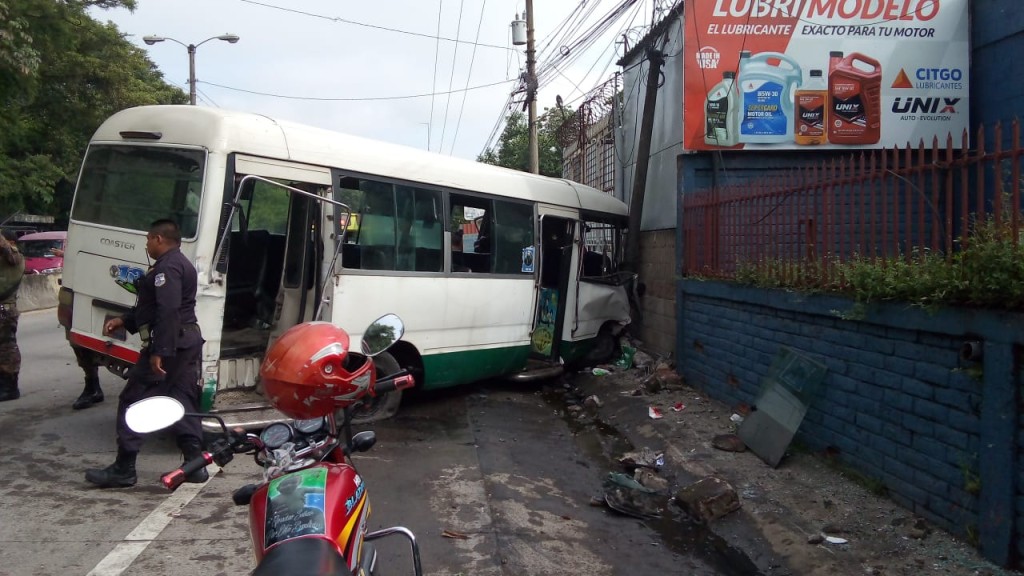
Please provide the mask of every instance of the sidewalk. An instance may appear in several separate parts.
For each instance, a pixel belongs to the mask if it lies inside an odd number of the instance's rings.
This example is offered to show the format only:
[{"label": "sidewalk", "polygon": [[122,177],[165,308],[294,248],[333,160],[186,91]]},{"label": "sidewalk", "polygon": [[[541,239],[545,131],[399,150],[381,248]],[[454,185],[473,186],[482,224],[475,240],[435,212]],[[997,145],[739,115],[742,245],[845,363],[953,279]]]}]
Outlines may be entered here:
[{"label": "sidewalk", "polygon": [[[647,371],[635,368],[624,370],[604,365],[610,374],[597,376],[588,371],[572,375],[568,381],[574,388],[570,404],[593,395],[599,400],[594,420],[617,429],[638,450],[645,448],[664,453],[665,463],[658,473],[670,483],[669,494],[711,475],[729,483],[737,494],[741,508],[709,523],[709,530],[745,554],[763,575],[875,575],[880,576],[932,574],[959,576],[1020,574],[998,568],[982,558],[974,549],[884,498],[869,491],[870,481],[856,481],[825,455],[804,453],[792,445],[778,467],[773,469],[751,451],[729,452],[712,447],[714,436],[735,433],[737,425],[730,420],[734,410],[685,385],[673,371],[660,372],[661,391],[646,392]],[[653,420],[648,413],[651,406],[659,408],[663,418]],[[572,408],[585,422],[587,409]],[[832,544],[822,538],[831,536],[847,543]],[[686,406],[677,412],[671,408],[679,403]]]}]

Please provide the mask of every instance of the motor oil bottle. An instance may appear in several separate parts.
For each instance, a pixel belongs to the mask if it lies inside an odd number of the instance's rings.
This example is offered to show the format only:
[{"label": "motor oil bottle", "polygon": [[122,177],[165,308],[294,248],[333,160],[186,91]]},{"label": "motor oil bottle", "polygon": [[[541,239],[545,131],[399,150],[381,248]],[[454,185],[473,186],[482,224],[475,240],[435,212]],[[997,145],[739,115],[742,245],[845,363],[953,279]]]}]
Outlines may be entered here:
[{"label": "motor oil bottle", "polygon": [[[746,58],[741,55],[738,79],[740,102],[740,111],[738,137],[740,143],[780,143],[793,141],[793,131],[794,91],[799,87],[802,80],[802,72],[797,62],[784,54],[775,52],[763,52]],[[771,64],[770,60],[777,60],[779,64]]]},{"label": "motor oil bottle", "polygon": [[878,61],[859,53],[853,53],[830,65],[828,83],[827,138],[829,142],[837,144],[868,145],[879,143],[881,134],[881,66]]},{"label": "motor oil bottle", "polygon": [[704,139],[706,145],[729,147],[738,144],[737,129],[738,99],[738,92],[735,82],[735,71],[724,71],[722,80],[708,94],[705,104],[705,132]]},{"label": "motor oil bottle", "polygon": [[820,69],[814,69],[809,72],[809,81],[795,92],[794,133],[794,142],[799,145],[818,145],[826,142],[826,135],[828,91]]}]

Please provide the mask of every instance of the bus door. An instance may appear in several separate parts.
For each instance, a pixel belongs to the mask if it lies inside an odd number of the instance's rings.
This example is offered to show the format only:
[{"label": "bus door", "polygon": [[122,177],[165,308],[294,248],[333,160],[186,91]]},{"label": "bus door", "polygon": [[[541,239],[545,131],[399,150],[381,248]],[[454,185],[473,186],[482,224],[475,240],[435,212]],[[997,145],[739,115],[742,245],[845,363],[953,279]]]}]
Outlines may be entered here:
[{"label": "bus door", "polygon": [[568,214],[545,213],[540,215],[540,236],[537,269],[537,282],[536,307],[531,338],[531,355],[536,359],[557,360],[559,356],[560,343],[563,337],[563,326],[570,294],[569,287],[573,269],[572,261],[576,223],[576,219]]},{"label": "bus door", "polygon": [[259,365],[269,345],[286,329],[313,316],[319,302],[320,278],[324,250],[321,233],[323,209],[318,200],[330,186],[329,171],[263,159],[249,159],[241,156],[236,159],[231,200],[225,204],[224,222],[218,248],[218,269],[225,273],[225,293],[218,375],[218,389],[245,387],[256,385]]}]

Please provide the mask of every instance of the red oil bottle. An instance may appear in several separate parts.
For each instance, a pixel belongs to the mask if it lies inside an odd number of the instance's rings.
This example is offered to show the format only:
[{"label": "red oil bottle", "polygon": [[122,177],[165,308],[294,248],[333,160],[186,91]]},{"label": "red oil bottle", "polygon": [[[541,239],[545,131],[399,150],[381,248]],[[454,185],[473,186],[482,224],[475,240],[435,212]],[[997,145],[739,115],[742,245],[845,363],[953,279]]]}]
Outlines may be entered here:
[{"label": "red oil bottle", "polygon": [[827,113],[828,123],[827,138],[830,143],[854,145],[871,145],[879,142],[881,133],[881,66],[878,61],[859,53],[853,53],[838,61],[831,61],[828,82],[828,98],[829,104]]}]

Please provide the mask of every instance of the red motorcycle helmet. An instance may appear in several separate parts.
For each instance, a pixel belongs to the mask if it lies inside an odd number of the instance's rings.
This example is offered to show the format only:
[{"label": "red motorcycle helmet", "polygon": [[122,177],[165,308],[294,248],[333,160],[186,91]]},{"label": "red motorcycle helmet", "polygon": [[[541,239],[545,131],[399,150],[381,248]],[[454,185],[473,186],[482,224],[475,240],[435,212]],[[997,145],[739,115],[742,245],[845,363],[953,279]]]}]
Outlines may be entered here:
[{"label": "red motorcycle helmet", "polygon": [[291,327],[270,347],[260,368],[260,377],[265,393],[275,408],[293,419],[307,419],[325,416],[354,403],[366,393],[375,375],[372,361],[364,360],[353,367],[353,358],[349,358],[350,337],[344,330],[328,322],[307,322]]}]

